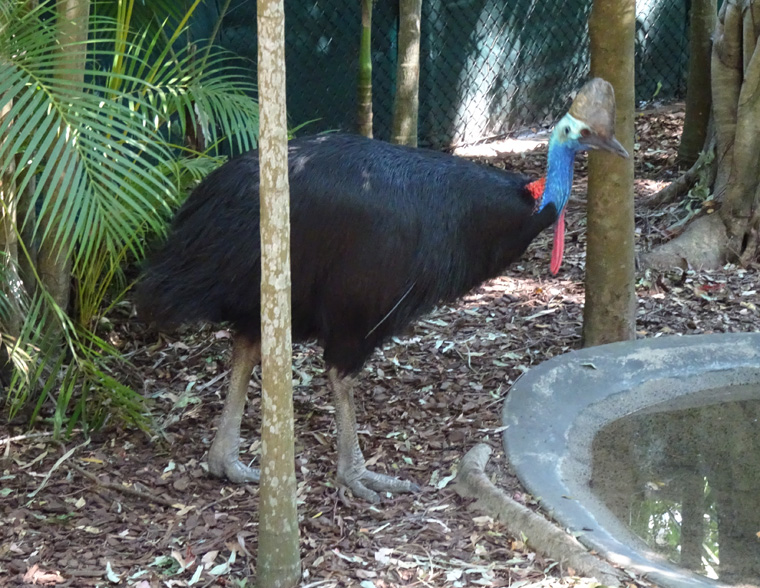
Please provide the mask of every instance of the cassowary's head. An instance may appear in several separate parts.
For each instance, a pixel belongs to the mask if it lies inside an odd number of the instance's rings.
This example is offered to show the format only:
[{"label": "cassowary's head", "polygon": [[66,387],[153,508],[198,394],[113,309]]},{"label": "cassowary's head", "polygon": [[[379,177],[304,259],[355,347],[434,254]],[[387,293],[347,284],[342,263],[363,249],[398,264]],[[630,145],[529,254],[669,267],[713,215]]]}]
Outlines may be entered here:
[{"label": "cassowary's head", "polygon": [[615,102],[614,91],[610,83],[600,78],[594,78],[587,82],[581,89],[573,102],[569,111],[557,124],[552,137],[558,145],[574,151],[593,149],[605,150],[623,157],[628,157],[628,153],[614,136],[615,124]]},{"label": "cassowary's head", "polygon": [[591,149],[601,149],[626,158],[630,155],[614,136],[615,122],[615,102],[614,91],[610,83],[600,78],[594,78],[583,86],[576,97],[569,111],[556,125],[550,140],[546,184],[538,210],[542,210],[549,203],[553,204],[558,217],[555,224],[555,234],[550,267],[552,274],[556,274],[560,266],[564,249],[564,211],[571,191],[573,171],[573,162],[576,152]]}]

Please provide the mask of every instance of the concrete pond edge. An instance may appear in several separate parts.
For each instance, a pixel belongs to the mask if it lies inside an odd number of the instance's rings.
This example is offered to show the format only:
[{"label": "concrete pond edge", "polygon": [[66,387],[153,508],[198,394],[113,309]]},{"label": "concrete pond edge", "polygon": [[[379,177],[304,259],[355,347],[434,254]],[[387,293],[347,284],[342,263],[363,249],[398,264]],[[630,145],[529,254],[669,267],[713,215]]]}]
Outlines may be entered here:
[{"label": "concrete pond edge", "polygon": [[726,586],[721,583],[686,571],[668,562],[631,533],[590,491],[591,444],[598,431],[607,424],[637,411],[654,410],[667,403],[678,401],[679,407],[696,406],[727,400],[747,399],[747,386],[760,384],[760,333],[742,333],[664,337],[611,344],[571,352],[551,359],[525,373],[513,386],[503,406],[503,442],[506,455],[525,488],[537,498],[546,512],[584,545],[614,564],[642,575],[667,588],[692,588]]}]

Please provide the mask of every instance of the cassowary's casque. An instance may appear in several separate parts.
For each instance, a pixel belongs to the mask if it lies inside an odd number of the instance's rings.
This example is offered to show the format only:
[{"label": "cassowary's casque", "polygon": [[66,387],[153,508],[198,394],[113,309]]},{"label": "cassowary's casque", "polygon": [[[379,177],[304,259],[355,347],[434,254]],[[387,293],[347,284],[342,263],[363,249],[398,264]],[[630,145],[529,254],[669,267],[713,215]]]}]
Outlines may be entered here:
[{"label": "cassowary's casque", "polygon": [[[356,136],[335,134],[291,140],[289,147],[291,211],[292,326],[294,340],[316,339],[321,343],[336,406],[339,481],[367,500],[378,501],[378,491],[412,491],[416,485],[367,470],[358,444],[351,379],[376,347],[441,301],[452,301],[498,273],[521,255],[535,236],[546,227],[556,224],[551,270],[558,271],[563,251],[564,208],[570,193],[575,152],[596,147],[627,157],[627,153],[614,136],[614,93],[608,82],[594,78],[581,89],[570,110],[556,125],[550,140],[547,177],[537,181],[441,153],[397,146]],[[137,289],[140,315],[162,328],[194,321],[231,322],[235,329],[230,390],[208,460],[211,473],[238,482],[258,480],[259,472],[239,462],[240,425],[251,371],[260,358],[260,292],[259,171],[256,151],[230,161],[208,176],[194,191],[176,215],[167,243],[150,263]]]}]

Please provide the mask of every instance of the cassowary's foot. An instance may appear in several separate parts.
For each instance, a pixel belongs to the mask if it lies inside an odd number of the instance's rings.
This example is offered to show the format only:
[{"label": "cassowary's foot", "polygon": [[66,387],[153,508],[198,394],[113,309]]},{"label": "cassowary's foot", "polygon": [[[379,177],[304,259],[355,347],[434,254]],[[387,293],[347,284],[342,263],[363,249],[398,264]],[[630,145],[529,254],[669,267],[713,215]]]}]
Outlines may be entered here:
[{"label": "cassowary's foot", "polygon": [[389,476],[373,472],[366,469],[363,455],[359,446],[355,416],[354,397],[350,379],[340,377],[335,368],[331,368],[328,373],[330,385],[333,391],[335,403],[338,444],[338,468],[337,478],[339,483],[349,488],[357,496],[373,503],[380,502],[380,492],[414,492],[420,489],[416,484]]},{"label": "cassowary's foot", "polygon": [[240,430],[241,420],[245,405],[248,385],[253,368],[260,361],[260,344],[253,342],[241,335],[236,335],[233,342],[232,362],[229,388],[216,436],[209,451],[208,464],[210,473],[215,476],[225,478],[234,483],[258,482],[260,478],[259,470],[245,465],[239,460]]},{"label": "cassowary's foot", "polygon": [[232,444],[229,435],[223,435],[220,429],[209,451],[208,460],[209,472],[216,477],[224,478],[233,483],[238,483],[259,482],[260,478],[260,473],[259,469],[250,467],[243,464],[239,458],[239,443],[236,439]]},{"label": "cassowary's foot", "polygon": [[418,485],[406,480],[402,480],[397,478],[368,470],[362,465],[358,472],[353,472],[349,475],[338,473],[338,481],[352,491],[354,495],[367,501],[373,503],[379,502],[381,498],[380,493],[386,492],[397,493],[419,492],[420,488]]}]

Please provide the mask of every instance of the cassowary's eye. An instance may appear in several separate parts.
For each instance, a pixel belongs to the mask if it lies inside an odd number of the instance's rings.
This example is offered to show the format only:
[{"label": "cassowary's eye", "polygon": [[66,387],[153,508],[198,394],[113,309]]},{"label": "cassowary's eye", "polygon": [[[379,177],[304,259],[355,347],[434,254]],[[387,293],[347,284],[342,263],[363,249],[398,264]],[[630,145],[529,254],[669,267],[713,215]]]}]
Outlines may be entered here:
[{"label": "cassowary's eye", "polygon": [[569,135],[571,130],[572,129],[568,126],[566,126],[564,130],[565,135]]}]

